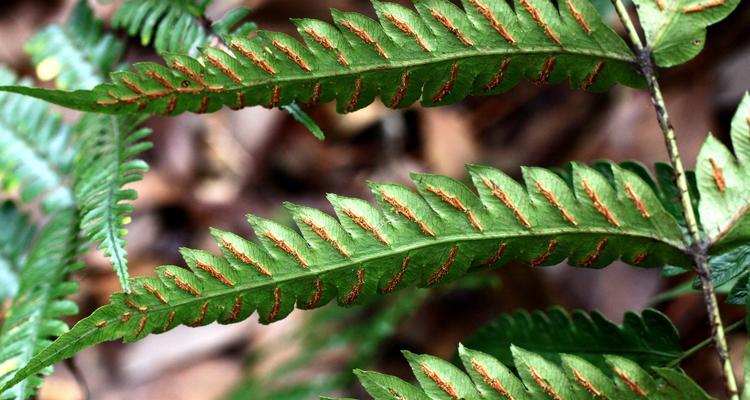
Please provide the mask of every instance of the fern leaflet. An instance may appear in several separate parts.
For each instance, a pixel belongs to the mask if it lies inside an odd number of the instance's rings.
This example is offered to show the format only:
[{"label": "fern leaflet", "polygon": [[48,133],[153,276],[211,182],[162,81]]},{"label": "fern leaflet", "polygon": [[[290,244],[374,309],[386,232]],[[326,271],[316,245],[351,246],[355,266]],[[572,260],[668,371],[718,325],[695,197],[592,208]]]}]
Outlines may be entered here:
[{"label": "fern leaflet", "polygon": [[113,36],[102,32],[102,22],[96,19],[92,11],[85,0],[80,0],[64,25],[52,25],[37,33],[26,43],[25,47],[38,71],[38,75],[45,80],[55,79],[56,88],[67,90],[74,89],[89,89],[101,83],[110,71],[114,69],[124,50],[124,45]]},{"label": "fern leaflet", "polygon": [[[73,282],[65,282],[65,276],[79,265],[73,264],[77,253],[77,220],[72,210],[63,210],[55,215],[38,236],[20,275],[20,285],[0,333],[0,383],[4,385],[8,383],[18,369],[26,365],[33,356],[51,343],[50,338],[60,336],[68,330],[68,325],[56,318],[75,314],[79,311],[74,303],[62,298],[77,291],[78,285]],[[0,399],[25,399],[33,395],[35,390],[41,382],[36,373],[49,374],[51,369],[41,369],[19,381],[13,386],[0,391]]]},{"label": "fern leaflet", "polygon": [[97,114],[86,114],[77,125],[76,140],[81,149],[76,156],[74,172],[75,179],[74,194],[77,201],[81,220],[81,226],[88,238],[102,249],[114,267],[123,289],[129,293],[128,275],[123,224],[134,206],[123,202],[135,199],[137,195],[133,189],[122,189],[127,184],[140,180],[149,166],[143,161],[135,158],[142,152],[151,147],[151,143],[142,140],[151,133],[149,129],[135,129],[142,122],[142,118],[122,117]]},{"label": "fern leaflet", "polygon": [[720,21],[728,16],[739,4],[740,0],[634,0],[641,24],[644,28],[648,46],[652,52],[656,65],[664,67],[668,67],[684,63],[696,56],[703,48],[705,44],[707,27]]},{"label": "fern leaflet", "polygon": [[118,9],[113,18],[113,28],[125,28],[131,36],[140,35],[142,45],[147,46],[153,42],[154,47],[159,54],[172,53],[196,55],[198,48],[206,45],[213,39],[217,38],[213,33],[245,35],[257,27],[252,23],[243,23],[235,26],[251,12],[246,8],[238,8],[229,13],[225,17],[211,25],[210,30],[203,26],[206,21],[204,16],[205,10],[212,0],[126,0]]},{"label": "fern leaflet", "polygon": [[[0,92],[0,183],[6,190],[20,185],[21,198],[25,203],[44,196],[43,204],[48,211],[70,206],[73,202],[72,195],[64,180],[70,171],[73,154],[69,146],[70,138],[70,128],[62,123],[60,115],[52,112],[47,104],[37,100]],[[12,84],[16,82],[15,74],[0,66],[0,84]]]},{"label": "fern leaflet", "polygon": [[33,238],[36,233],[36,225],[30,222],[29,217],[20,211],[12,201],[5,201],[0,206],[0,251],[0,304],[17,293],[18,285],[18,278],[27,255]]},{"label": "fern leaflet", "polygon": [[[366,390],[376,400],[402,399],[406,400],[451,399],[477,400],[482,399],[622,399],[640,398],[669,399],[711,399],[701,388],[681,371],[664,368],[653,368],[656,379],[645,368],[629,359],[605,354],[606,366],[596,366],[577,356],[565,354],[556,354],[562,362],[558,365],[540,355],[516,346],[511,347],[513,363],[506,365],[487,354],[460,346],[459,353],[466,373],[447,361],[429,355],[418,355],[405,351],[405,355],[419,383],[419,388],[396,377],[373,372],[355,371]],[[510,370],[515,367],[517,374]]]},{"label": "fern leaflet", "polygon": [[543,311],[526,312],[518,311],[511,315],[505,314],[476,332],[466,343],[471,348],[485,352],[499,359],[503,364],[510,365],[514,362],[511,350],[512,345],[518,346],[551,359],[555,359],[558,353],[576,355],[596,365],[603,365],[602,354],[617,355],[631,360],[642,366],[663,366],[683,355],[676,329],[668,318],[656,310],[647,309],[640,315],[632,312],[626,313],[622,325],[618,325],[610,321],[598,312],[575,311],[569,315],[563,308],[556,307]]},{"label": "fern leaflet", "polygon": [[689,266],[681,229],[675,220],[662,206],[650,186],[634,173],[612,164],[606,176],[589,167],[573,164],[570,185],[552,171],[536,168],[523,169],[525,187],[499,171],[488,167],[474,166],[469,168],[480,197],[458,181],[439,175],[413,175],[420,194],[398,184],[371,184],[382,213],[365,201],[333,195],[329,197],[340,221],[318,210],[288,204],[303,236],[281,225],[252,215],[248,217],[261,244],[253,243],[230,233],[213,230],[225,258],[202,251],[185,249],[183,253],[190,270],[168,265],[157,269],[158,278],[138,278],[131,281],[132,294],[114,294],[109,305],[100,308],[39,355],[14,379],[20,379],[85,347],[108,340],[121,338],[130,343],[150,333],[166,331],[180,324],[198,326],[215,321],[230,323],[245,319],[257,309],[262,322],[272,322],[289,314],[296,304],[299,308],[316,308],[335,298],[343,305],[356,304],[379,293],[386,293],[408,285],[430,286],[455,279],[472,269],[518,261],[535,267],[560,263],[567,258],[572,265],[599,268],[619,258],[630,264],[644,267],[668,264]]},{"label": "fern leaflet", "polygon": [[446,0],[425,0],[416,3],[416,12],[393,3],[374,2],[380,23],[359,14],[333,11],[335,26],[320,21],[307,19],[295,21],[306,46],[284,33],[260,32],[252,39],[239,35],[226,37],[227,49],[207,48],[198,60],[182,55],[165,55],[168,66],[151,63],[137,63],[134,72],[119,72],[112,75],[113,82],[101,85],[90,91],[65,92],[7,85],[0,89],[26,94],[79,110],[115,113],[144,112],[173,115],[183,112],[213,112],[225,105],[235,108],[258,105],[276,108],[297,102],[303,104],[336,101],[340,112],[350,112],[365,107],[378,96],[390,107],[405,107],[419,100],[426,106],[444,105],[460,100],[471,94],[482,95],[507,91],[524,77],[539,83],[555,83],[569,78],[572,86],[593,90],[604,90],[619,82],[633,87],[644,82],[632,64],[635,57],[623,40],[606,24],[588,0],[568,0],[557,9],[550,0],[516,0],[514,10],[502,0],[463,0],[465,12]]}]

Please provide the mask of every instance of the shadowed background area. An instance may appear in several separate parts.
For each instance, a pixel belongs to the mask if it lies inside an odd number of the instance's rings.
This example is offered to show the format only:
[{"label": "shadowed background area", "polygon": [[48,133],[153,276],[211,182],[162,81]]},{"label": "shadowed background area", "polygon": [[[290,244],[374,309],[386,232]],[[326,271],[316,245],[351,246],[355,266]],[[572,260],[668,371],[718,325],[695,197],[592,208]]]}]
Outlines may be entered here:
[{"label": "shadowed background area", "polygon": [[[521,165],[564,167],[568,161],[622,160],[637,159],[648,165],[667,158],[651,104],[646,92],[619,87],[601,95],[574,91],[564,85],[538,86],[525,82],[502,96],[469,99],[442,109],[414,107],[400,111],[389,110],[377,103],[353,114],[338,115],[331,103],[308,110],[328,136],[320,143],[285,112],[256,108],[149,120],[155,147],[144,156],[152,168],[134,187],[140,193],[127,238],[131,275],[149,275],[157,265],[183,264],[177,249],[183,246],[217,251],[209,226],[252,236],[244,215],[250,213],[292,224],[281,203],[287,201],[332,211],[324,196],[329,192],[370,199],[367,180],[409,183],[409,171],[428,171],[465,179],[464,163],[493,165],[518,178]],[[127,346],[111,342],[80,353],[74,360],[93,399],[193,399],[318,398],[295,385],[320,383],[325,389],[315,394],[365,397],[350,371],[354,366],[409,376],[400,348],[452,358],[458,342],[500,313],[560,305],[567,309],[597,310],[619,322],[624,312],[654,305],[675,321],[686,349],[710,335],[700,295],[653,304],[655,297],[686,279],[660,279],[658,270],[640,270],[618,263],[604,270],[586,270],[563,265],[540,269],[512,265],[428,292],[411,289],[368,305],[344,310],[330,307],[311,312],[295,311],[287,320],[262,327],[254,316],[239,325],[180,328]],[[692,63],[660,73],[666,99],[680,141],[683,158],[690,168],[707,133],[712,132],[727,143],[730,117],[750,82],[750,3],[744,1],[727,20],[709,29],[707,47]],[[49,23],[64,21],[75,2],[71,0],[29,1],[4,1],[0,15],[0,62],[27,76],[36,75],[22,44],[35,32]],[[215,0],[208,13],[214,19],[240,4],[254,8],[252,18],[261,28],[295,33],[287,18],[308,17],[330,20],[328,8],[374,14],[365,0]],[[106,301],[120,286],[105,257],[94,254],[86,258],[87,267],[76,276],[83,286],[75,298],[85,316]],[[40,399],[83,399],[85,390],[69,366],[61,366],[42,388]],[[720,393],[719,364],[709,350],[687,359],[685,370],[710,392]],[[126,60],[158,60],[153,50],[130,38]],[[732,357],[740,367],[744,338],[729,335]],[[109,21],[118,1],[105,5],[94,4],[97,15]],[[743,317],[741,307],[721,309],[728,324]]]}]

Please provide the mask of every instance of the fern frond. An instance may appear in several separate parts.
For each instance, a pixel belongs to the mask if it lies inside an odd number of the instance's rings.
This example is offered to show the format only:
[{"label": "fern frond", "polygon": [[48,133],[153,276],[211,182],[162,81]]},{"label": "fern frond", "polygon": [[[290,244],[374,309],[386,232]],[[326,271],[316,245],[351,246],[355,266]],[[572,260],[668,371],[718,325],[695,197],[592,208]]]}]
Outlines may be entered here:
[{"label": "fern frond", "polygon": [[136,158],[139,154],[151,147],[151,143],[143,140],[151,133],[149,129],[136,129],[144,118],[132,117],[121,117],[97,114],[86,114],[77,125],[76,140],[81,149],[76,156],[74,171],[74,194],[77,201],[81,220],[81,227],[89,240],[98,244],[113,265],[124,291],[129,292],[128,275],[123,225],[127,223],[128,216],[134,208],[127,201],[133,200],[138,196],[133,189],[122,189],[125,185],[141,179],[148,166],[144,161]]},{"label": "fern frond", "polygon": [[[70,128],[63,123],[60,115],[52,112],[47,104],[37,100],[0,92],[0,184],[7,189],[20,185],[21,200],[28,202],[44,196],[43,204],[47,210],[63,208],[72,204],[72,194],[65,184],[65,178],[70,170],[73,153],[69,145]],[[16,76],[7,69],[0,67],[0,84],[16,84]]]},{"label": "fern frond", "polygon": [[707,27],[720,21],[728,16],[739,4],[740,0],[634,0],[641,24],[645,31],[648,47],[652,50],[655,63],[659,66],[668,67],[684,63],[698,55],[705,45]]},{"label": "fern frond", "polygon": [[647,309],[641,315],[630,312],[626,313],[622,325],[615,324],[596,311],[588,313],[579,310],[569,314],[564,309],[557,307],[543,311],[539,310],[534,312],[518,311],[513,314],[505,314],[476,332],[466,343],[470,348],[482,351],[499,359],[503,364],[512,365],[511,345],[518,346],[550,359],[555,359],[558,352],[578,356],[596,365],[601,365],[603,354],[617,355],[631,360],[642,366],[663,366],[683,355],[676,328],[666,316],[655,310]]},{"label": "fern frond", "polygon": [[303,104],[336,101],[340,112],[350,112],[367,106],[378,96],[391,108],[405,107],[417,101],[427,106],[445,105],[472,95],[494,94],[508,90],[524,78],[540,83],[556,83],[568,79],[574,87],[590,90],[604,90],[617,83],[633,86],[642,85],[643,81],[633,64],[635,57],[623,40],[606,24],[588,0],[568,0],[557,9],[550,0],[516,0],[514,9],[503,0],[463,0],[465,12],[446,0],[425,0],[416,3],[416,11],[391,3],[374,1],[379,23],[360,14],[333,11],[334,26],[321,21],[305,19],[295,21],[305,45],[287,35],[274,32],[260,32],[252,39],[239,35],[225,37],[230,49],[207,48],[198,60],[180,55],[166,55],[168,67],[153,63],[137,63],[134,72],[119,72],[112,75],[113,83],[104,84],[89,91],[64,92],[5,85],[0,89],[35,96],[57,104],[81,110],[114,113],[144,112],[173,115],[183,112],[213,112],[226,105],[235,108],[259,105],[278,107],[297,102]]},{"label": "fern frond", "polygon": [[552,171],[536,168],[523,169],[525,187],[494,168],[475,166],[469,168],[480,197],[462,184],[447,177],[435,175],[413,175],[420,193],[395,184],[370,184],[383,212],[364,201],[332,195],[328,196],[340,220],[314,209],[288,204],[303,236],[274,222],[248,215],[260,245],[230,233],[213,230],[224,258],[201,251],[185,249],[183,253],[190,270],[168,265],[157,269],[158,278],[138,278],[131,281],[132,295],[115,294],[108,305],[99,309],[38,356],[18,377],[60,360],[85,347],[108,340],[121,338],[130,343],[150,333],[166,331],[180,324],[198,326],[215,321],[230,323],[245,319],[257,309],[262,322],[268,323],[283,318],[295,308],[316,308],[335,298],[343,305],[356,304],[369,297],[410,285],[431,286],[458,278],[471,269],[517,261],[533,266],[553,265],[568,259],[571,264],[595,268],[604,267],[617,258],[641,268],[666,264],[689,265],[682,233],[675,219],[665,211],[650,186],[633,173],[612,164],[606,176],[587,166],[574,164],[569,184]]},{"label": "fern frond", "polygon": [[[465,372],[447,361],[428,355],[418,355],[407,351],[403,352],[419,383],[420,388],[395,377],[374,372],[355,371],[366,391],[377,400],[406,399],[410,400],[451,399],[477,400],[482,399],[620,399],[645,398],[666,400],[673,399],[711,399],[701,388],[681,371],[663,368],[653,368],[649,371],[630,359],[605,354],[606,366],[596,366],[577,356],[557,353],[561,365],[552,362],[541,355],[516,346],[511,347],[513,362],[506,365],[487,354],[460,346],[459,353]],[[511,372],[514,367],[517,373]]]},{"label": "fern frond", "polygon": [[33,239],[36,233],[36,225],[30,221],[29,217],[17,208],[14,202],[7,200],[0,205],[0,304],[6,299],[15,296],[18,286],[18,279]]},{"label": "fern frond", "polygon": [[750,136],[750,94],[746,93],[733,118],[731,126],[731,138],[736,158],[728,148],[712,135],[709,135],[698,156],[696,164],[696,171],[700,193],[699,207],[702,227],[714,251],[750,242],[750,217],[747,213],[750,209],[750,145],[747,140]]},{"label": "fern frond", "polygon": [[[78,266],[74,262],[77,251],[78,224],[73,210],[63,210],[55,215],[40,233],[21,272],[19,290],[14,299],[0,333],[0,384],[4,385],[8,383],[18,369],[26,365],[34,355],[51,343],[51,339],[61,335],[67,331],[68,327],[60,318],[78,313],[77,305],[63,298],[77,291],[77,283],[65,281],[66,275]],[[31,396],[41,383],[41,379],[35,374],[49,374],[52,368],[46,368],[26,377],[13,386],[0,391],[0,399],[25,399]]]},{"label": "fern frond", "polygon": [[234,27],[251,12],[246,8],[238,8],[229,13],[223,18],[213,24],[210,30],[204,26],[204,13],[211,0],[126,0],[118,9],[113,18],[113,27],[126,29],[131,36],[140,36],[142,45],[147,46],[153,42],[154,47],[159,54],[172,53],[192,55],[196,55],[199,47],[206,46],[214,35],[214,31],[225,34],[232,32],[241,35],[245,35],[256,27],[254,23],[244,23]]},{"label": "fern frond", "polygon": [[103,33],[102,22],[96,19],[86,0],[80,0],[64,25],[52,25],[37,33],[26,43],[25,48],[37,69],[39,76],[45,80],[54,79],[56,87],[63,90],[82,89],[89,89],[101,83],[108,74],[114,69],[124,50],[124,44],[109,33]]}]

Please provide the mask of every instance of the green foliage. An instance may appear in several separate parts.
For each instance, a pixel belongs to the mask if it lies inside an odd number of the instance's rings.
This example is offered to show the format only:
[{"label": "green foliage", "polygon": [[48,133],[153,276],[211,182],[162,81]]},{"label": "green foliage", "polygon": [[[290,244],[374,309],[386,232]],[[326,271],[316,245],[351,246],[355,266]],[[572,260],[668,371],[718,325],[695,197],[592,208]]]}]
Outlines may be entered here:
[{"label": "green foliage", "polygon": [[37,228],[29,219],[27,215],[18,209],[13,201],[5,201],[0,206],[0,251],[0,303],[16,295],[18,287],[18,276],[21,271]]},{"label": "green foliage", "polygon": [[717,252],[723,249],[746,243],[750,240],[750,219],[747,212],[750,208],[750,94],[746,93],[732,121],[730,133],[736,156],[713,135],[709,135],[698,156],[696,171],[700,193],[700,203],[699,207],[702,226],[713,252]]},{"label": "green foliage", "polygon": [[640,86],[644,82],[632,64],[635,57],[623,40],[605,23],[588,0],[568,0],[557,9],[549,0],[516,0],[513,9],[502,0],[463,0],[465,12],[445,0],[429,0],[416,3],[416,12],[393,3],[374,2],[380,23],[357,13],[333,12],[335,26],[319,21],[306,19],[294,21],[307,45],[281,33],[261,32],[253,39],[238,35],[226,36],[229,49],[207,48],[198,60],[182,55],[165,55],[168,67],[153,63],[135,63],[135,72],[113,73],[113,83],[101,85],[90,91],[64,92],[14,86],[0,88],[41,98],[54,103],[81,110],[113,113],[144,112],[174,115],[185,111],[213,112],[225,105],[235,108],[258,105],[277,107],[291,104],[336,101],[340,112],[349,112],[365,107],[379,95],[387,105],[396,108],[405,107],[419,100],[426,106],[446,105],[469,96],[505,92],[524,78],[541,83],[557,83],[569,78],[572,86],[592,90],[604,90],[619,82],[631,86]]},{"label": "green foliage", "polygon": [[684,63],[699,54],[705,44],[707,27],[725,18],[736,8],[741,0],[634,0],[641,24],[645,30],[648,48],[653,52],[653,57],[657,66],[668,67]]},{"label": "green foliage", "polygon": [[359,304],[370,297],[410,285],[429,287],[456,279],[471,269],[502,265],[514,260],[534,267],[557,264],[567,259],[571,264],[594,268],[604,267],[617,258],[641,267],[669,264],[690,265],[677,221],[664,209],[650,186],[635,174],[611,163],[608,175],[582,165],[572,165],[569,184],[553,172],[538,168],[523,169],[525,187],[496,169],[471,165],[470,172],[480,197],[456,180],[437,175],[413,175],[420,194],[396,184],[370,184],[383,212],[364,201],[332,195],[328,196],[340,221],[319,210],[288,204],[303,237],[286,227],[254,216],[247,216],[261,244],[252,243],[234,234],[213,230],[224,258],[202,251],[184,249],[183,254],[190,270],[168,265],[157,269],[158,278],[143,277],[131,281],[132,294],[115,294],[108,305],[97,310],[43,352],[18,375],[18,379],[96,343],[121,338],[130,343],[150,333],[166,331],[178,325],[200,326],[214,321],[229,323],[243,320],[257,309],[262,322],[268,323],[284,317],[296,306],[307,309],[320,306],[335,298],[343,305]]},{"label": "green foliage", "polygon": [[64,25],[52,25],[37,33],[27,42],[25,47],[38,71],[43,73],[45,78],[54,79],[56,87],[63,90],[80,89],[89,89],[102,82],[108,73],[114,69],[124,50],[124,45],[112,35],[103,33],[102,22],[96,19],[86,0],[80,0]]},{"label": "green foliage", "polygon": [[522,347],[553,361],[561,353],[578,356],[596,365],[604,364],[603,355],[615,355],[632,360],[642,366],[663,366],[680,356],[682,352],[677,331],[667,317],[657,311],[648,309],[640,315],[630,312],[625,314],[623,325],[614,324],[598,312],[586,313],[582,311],[575,311],[569,314],[561,308],[552,308],[545,311],[535,311],[531,313],[518,311],[511,315],[505,314],[478,331],[467,343],[469,347],[489,354],[499,359],[503,364],[511,365],[513,357],[511,350],[512,345]]},{"label": "green foliage", "polygon": [[[20,273],[20,285],[0,332],[0,384],[5,385],[13,376],[15,371],[26,365],[33,356],[51,343],[50,339],[61,335],[68,330],[68,326],[57,318],[75,314],[79,311],[75,304],[62,298],[77,291],[78,284],[65,281],[67,274],[79,266],[73,262],[77,253],[77,220],[72,210],[63,210],[53,216],[35,240],[34,245]],[[32,396],[42,379],[35,374],[39,373],[45,375],[51,372],[51,368],[45,368],[37,371],[6,390],[0,391],[0,399],[25,399]]]},{"label": "green foliage", "polygon": [[701,224],[707,240],[706,244],[711,253],[710,262],[714,282],[717,287],[730,283],[734,285],[728,301],[741,304],[745,302],[748,268],[750,261],[750,248],[747,244],[750,239],[750,218],[747,213],[750,208],[750,145],[747,140],[750,136],[750,95],[746,93],[732,120],[730,135],[736,157],[728,148],[712,135],[708,137],[698,156],[696,171],[700,193],[700,201],[699,205]]},{"label": "green foliage", "polygon": [[[43,204],[48,211],[70,206],[73,201],[71,192],[65,185],[65,179],[71,168],[73,153],[69,147],[70,137],[70,128],[63,123],[60,115],[51,111],[48,105],[37,100],[7,93],[0,93],[0,185],[6,190],[19,187],[22,201],[27,202],[43,197]],[[16,84],[15,74],[0,66],[0,84]]]},{"label": "green foliage", "polygon": [[232,32],[238,35],[245,35],[256,28],[254,23],[244,23],[234,27],[251,12],[245,8],[238,8],[229,13],[225,17],[209,26],[204,16],[207,7],[212,0],[127,0],[119,6],[113,18],[113,27],[126,29],[131,36],[140,36],[142,45],[147,46],[152,43],[158,53],[172,53],[192,55],[196,55],[199,47],[205,46],[213,39],[218,39],[214,33],[226,35]]},{"label": "green foliage", "polygon": [[556,354],[561,364],[552,363],[544,356],[514,345],[510,348],[513,363],[506,364],[485,353],[460,346],[459,353],[466,373],[447,361],[431,356],[404,352],[420,387],[415,386],[395,377],[373,372],[355,371],[366,391],[377,400],[403,399],[407,400],[438,399],[464,399],[468,400],[489,399],[634,399],[638,398],[661,399],[709,399],[711,398],[681,371],[663,368],[654,368],[647,370],[634,361],[614,355],[602,355],[606,362],[604,366],[596,366],[577,356],[568,354]]},{"label": "green foliage", "polygon": [[76,141],[80,148],[76,156],[74,171],[74,194],[77,201],[81,220],[81,228],[90,241],[98,244],[117,272],[121,285],[125,291],[129,293],[128,275],[124,235],[126,231],[121,227],[126,224],[133,207],[128,201],[136,199],[137,193],[132,189],[122,189],[127,184],[140,180],[149,166],[143,161],[134,158],[150,147],[152,143],[142,140],[151,133],[149,129],[136,129],[144,118],[115,116],[96,114],[86,114],[76,126]]}]

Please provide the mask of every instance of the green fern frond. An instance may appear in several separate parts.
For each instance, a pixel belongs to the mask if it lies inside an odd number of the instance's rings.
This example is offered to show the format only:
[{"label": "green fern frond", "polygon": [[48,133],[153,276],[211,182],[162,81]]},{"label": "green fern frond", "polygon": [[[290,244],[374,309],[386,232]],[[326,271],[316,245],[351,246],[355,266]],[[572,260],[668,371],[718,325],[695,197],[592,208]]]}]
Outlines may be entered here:
[{"label": "green fern frond", "polygon": [[511,345],[518,346],[550,359],[555,359],[558,352],[578,356],[598,366],[603,364],[602,354],[617,355],[631,360],[642,366],[663,366],[683,355],[676,328],[666,316],[655,310],[647,309],[641,315],[630,312],[626,313],[622,325],[615,324],[596,311],[590,313],[575,311],[570,314],[561,308],[557,307],[543,311],[539,310],[534,312],[518,311],[513,314],[505,314],[476,332],[466,343],[470,348],[482,351],[499,359],[503,364],[511,365],[513,361]]},{"label": "green fern frond", "polygon": [[15,296],[18,286],[18,278],[36,232],[36,225],[31,222],[28,216],[19,210],[14,202],[7,200],[0,205],[0,304],[6,299]]},{"label": "green fern frond", "polygon": [[663,67],[668,67],[684,63],[699,54],[705,44],[707,27],[720,21],[728,16],[739,4],[740,0],[634,0],[641,24],[645,31],[648,46],[651,50],[656,64]]},{"label": "green fern frond", "polygon": [[[577,356],[566,354],[557,354],[561,365],[552,362],[541,355],[515,346],[511,347],[513,359],[511,364],[505,364],[487,354],[460,346],[459,353],[465,372],[447,361],[428,355],[417,355],[407,351],[404,352],[420,388],[395,377],[374,372],[355,371],[366,391],[377,400],[402,399],[406,400],[453,399],[477,400],[484,399],[628,399],[643,398],[667,400],[672,399],[711,399],[701,388],[681,371],[663,368],[653,368],[649,371],[630,359],[605,354],[606,366],[596,366]],[[513,367],[518,373],[512,372]]]},{"label": "green fern frond", "polygon": [[728,148],[712,135],[709,135],[698,156],[696,164],[696,171],[700,193],[700,202],[699,207],[702,227],[711,246],[716,251],[750,241],[750,218],[748,214],[750,207],[750,128],[750,94],[746,93],[738,108],[731,125],[731,138],[736,158]]},{"label": "green fern frond", "polygon": [[445,105],[472,95],[488,95],[508,90],[524,78],[540,83],[556,83],[568,79],[574,87],[590,90],[604,90],[617,83],[633,86],[643,85],[643,81],[633,64],[635,57],[624,41],[606,24],[588,0],[567,0],[558,7],[548,0],[515,0],[514,8],[502,0],[463,0],[465,12],[446,0],[416,1],[416,12],[394,3],[374,2],[379,22],[359,14],[333,11],[335,26],[321,21],[305,19],[295,21],[305,45],[290,36],[274,32],[260,32],[252,39],[239,35],[225,37],[229,49],[207,48],[198,60],[180,55],[165,55],[168,66],[151,63],[137,63],[134,72],[119,72],[112,75],[113,83],[100,85],[91,91],[68,92],[9,86],[0,89],[35,96],[54,103],[81,110],[114,113],[143,112],[174,115],[183,112],[213,112],[226,105],[235,108],[259,105],[278,107],[297,102],[303,104],[336,101],[340,112],[350,112],[367,106],[378,96],[391,108],[405,107],[417,101],[427,106]]},{"label": "green fern frond", "polygon": [[119,337],[130,343],[154,332],[163,332],[181,324],[199,326],[215,321],[230,323],[245,319],[256,310],[264,324],[283,318],[295,308],[316,308],[335,298],[343,305],[356,304],[369,297],[410,285],[431,286],[458,278],[469,270],[516,261],[535,267],[560,263],[565,260],[582,267],[601,268],[617,258],[636,266],[689,265],[682,233],[675,219],[665,211],[650,186],[633,173],[612,164],[608,175],[575,163],[570,174],[572,187],[552,171],[539,168],[523,169],[525,187],[496,169],[474,165],[469,168],[480,197],[458,181],[440,175],[413,175],[420,194],[398,184],[370,184],[383,212],[362,200],[329,195],[340,221],[319,210],[288,204],[303,236],[275,222],[248,215],[260,245],[230,233],[213,230],[224,258],[202,251],[186,249],[182,252],[190,269],[168,266],[157,268],[157,277],[131,280],[132,295],[115,294],[108,305],[99,309],[38,356],[18,376],[18,380],[85,347]]},{"label": "green fern frond", "polygon": [[[52,112],[47,104],[37,100],[0,92],[0,184],[7,190],[19,185],[21,198],[25,203],[44,196],[43,204],[47,210],[59,209],[71,205],[73,201],[71,191],[65,186],[65,179],[70,170],[73,153],[69,145],[70,139],[70,128],[63,123],[60,115]],[[10,71],[0,66],[0,84],[16,84],[16,76]]]},{"label": "green fern frond", "polygon": [[114,69],[124,50],[124,44],[112,35],[103,33],[102,22],[96,19],[86,0],[80,0],[64,25],[52,25],[34,35],[26,44],[25,48],[42,78],[55,80],[56,87],[63,90],[82,89],[89,89],[101,83],[110,72]]},{"label": "green fern frond", "polygon": [[214,36],[214,32],[221,34],[234,33],[238,35],[245,35],[257,27],[252,23],[244,23],[234,27],[251,12],[246,8],[238,8],[229,13],[223,18],[213,24],[209,30],[205,25],[206,20],[204,16],[205,10],[212,0],[126,0],[117,10],[113,18],[113,27],[126,29],[131,36],[140,36],[142,45],[147,46],[153,42],[154,47],[159,54],[172,53],[192,55],[196,55],[199,48],[208,44]]},{"label": "green fern frond", "polygon": [[148,166],[144,161],[136,158],[139,154],[151,147],[151,143],[143,140],[151,133],[149,129],[136,129],[144,118],[132,117],[121,117],[97,114],[86,114],[76,126],[76,141],[80,149],[75,159],[74,176],[74,194],[77,201],[81,220],[81,227],[89,240],[98,244],[113,265],[124,291],[129,292],[128,275],[123,225],[127,223],[128,215],[133,211],[133,206],[127,202],[138,197],[133,189],[122,189],[125,185],[141,179]]},{"label": "green fern frond", "polygon": [[[20,274],[20,286],[0,332],[0,384],[4,385],[10,381],[16,371],[27,364],[35,354],[50,344],[52,338],[60,336],[68,330],[68,326],[58,318],[78,313],[76,304],[63,298],[78,290],[78,284],[64,280],[67,274],[78,267],[74,262],[78,248],[77,239],[78,225],[73,210],[63,210],[55,215],[40,233]],[[51,367],[40,370],[0,392],[0,399],[25,399],[33,395],[41,380],[36,374],[45,375],[51,373]]]}]

